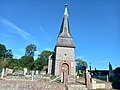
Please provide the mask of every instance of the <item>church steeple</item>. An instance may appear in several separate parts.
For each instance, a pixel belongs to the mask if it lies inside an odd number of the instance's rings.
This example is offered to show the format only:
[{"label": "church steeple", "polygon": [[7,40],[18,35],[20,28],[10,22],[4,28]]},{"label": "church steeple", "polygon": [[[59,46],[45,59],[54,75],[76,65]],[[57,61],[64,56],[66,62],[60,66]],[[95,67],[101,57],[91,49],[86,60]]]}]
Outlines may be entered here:
[{"label": "church steeple", "polygon": [[[74,51],[75,47],[72,37],[70,33],[70,30],[68,18],[68,6],[67,3],[65,6],[65,10],[63,16],[63,18],[59,34],[58,35],[56,46],[55,46],[53,55],[49,58],[48,65],[48,73],[52,74],[53,75],[58,76],[64,73],[63,80],[64,81],[67,79],[65,78],[69,78],[68,75],[71,77],[71,75],[75,75],[76,71],[76,64]],[[63,68],[67,68],[66,69],[65,71],[67,72],[64,72]]]},{"label": "church steeple", "polygon": [[65,47],[71,47],[75,48],[75,47],[72,37],[70,33],[70,30],[68,18],[68,4],[66,4],[65,7],[65,9],[62,23],[58,37],[58,40],[56,46]]}]

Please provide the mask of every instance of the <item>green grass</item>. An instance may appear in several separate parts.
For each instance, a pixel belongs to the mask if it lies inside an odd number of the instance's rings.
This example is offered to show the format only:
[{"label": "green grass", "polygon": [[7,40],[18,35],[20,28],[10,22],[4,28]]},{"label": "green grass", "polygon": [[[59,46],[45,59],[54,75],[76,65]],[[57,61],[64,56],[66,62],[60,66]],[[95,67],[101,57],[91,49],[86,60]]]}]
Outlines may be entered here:
[{"label": "green grass", "polygon": [[110,82],[119,83],[120,83],[120,77],[119,79],[117,78],[113,78],[109,80]]},{"label": "green grass", "polygon": [[[54,81],[55,82],[59,82],[57,83],[61,82],[61,78],[59,76],[59,78]],[[49,78],[52,80],[56,78],[57,77],[53,75]]]},{"label": "green grass", "polygon": [[[116,78],[109,78],[109,82],[120,83],[120,79]],[[106,83],[107,79],[106,77],[95,77],[96,79],[96,81],[105,81]]]},{"label": "green grass", "polygon": [[96,80],[99,81],[107,81],[107,78],[105,77],[96,77]]}]

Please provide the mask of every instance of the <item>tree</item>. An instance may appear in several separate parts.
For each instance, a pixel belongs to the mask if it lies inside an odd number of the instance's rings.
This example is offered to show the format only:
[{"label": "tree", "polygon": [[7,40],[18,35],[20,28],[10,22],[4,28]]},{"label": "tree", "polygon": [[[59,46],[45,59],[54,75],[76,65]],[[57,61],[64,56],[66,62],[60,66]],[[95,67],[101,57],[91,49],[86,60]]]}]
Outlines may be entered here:
[{"label": "tree", "polygon": [[0,58],[4,58],[5,56],[6,50],[7,50],[5,46],[6,45],[0,44]]},{"label": "tree", "polygon": [[76,58],[77,64],[77,66],[85,66],[87,68],[88,67],[87,62],[82,60],[78,58],[77,60]]},{"label": "tree", "polygon": [[5,59],[6,63],[5,67],[13,69],[15,65],[15,59],[14,59],[10,57],[9,57]]},{"label": "tree", "polygon": [[34,67],[35,65],[34,69],[36,70],[40,70],[40,72],[43,68],[44,64],[42,63],[45,62],[39,59],[41,58],[37,58],[37,59],[34,63]]},{"label": "tree", "polygon": [[5,63],[3,59],[1,57],[0,60],[0,69],[2,69],[5,65]]},{"label": "tree", "polygon": [[34,56],[34,52],[35,52],[37,47],[35,46],[37,45],[32,44],[28,45],[25,49],[26,49],[25,56],[28,56],[33,57]]},{"label": "tree", "polygon": [[[11,64],[9,63],[11,59],[11,61],[12,61],[13,53],[12,55],[12,50],[10,49],[7,50],[5,45],[1,44],[0,45],[0,68],[7,67],[12,67],[10,66]],[[12,63],[13,62],[11,62],[11,63]]]},{"label": "tree", "polygon": [[120,67],[118,67],[114,69],[114,74],[119,74],[120,76]]},{"label": "tree", "polygon": [[12,64],[13,68],[14,72],[16,70],[23,70],[21,63],[21,59],[13,59],[12,63],[13,62]]},{"label": "tree", "polygon": [[44,61],[43,62],[43,65],[46,66],[48,65],[48,58],[53,52],[46,50],[44,50],[44,52],[43,50],[39,56],[40,60]]},{"label": "tree", "polygon": [[34,63],[34,58],[32,57],[27,56],[23,56],[22,58],[21,56],[20,62],[20,66],[24,68],[28,68],[26,69],[31,70]]},{"label": "tree", "polygon": [[[76,59],[77,63],[77,67],[81,67],[85,66],[87,69],[88,65],[87,67],[87,62],[82,60],[83,59],[78,59],[80,58]],[[79,75],[83,73],[84,72],[86,71],[84,70],[77,70],[77,74]]]},{"label": "tree", "polygon": [[39,56],[38,54],[38,57],[36,61],[35,60],[36,69],[42,70],[43,68],[43,66],[47,66],[48,64],[48,58],[53,52],[52,51],[44,50],[44,52],[43,50]]},{"label": "tree", "polygon": [[6,50],[5,57],[6,58],[12,58],[13,56],[12,51],[13,50],[10,49]]}]

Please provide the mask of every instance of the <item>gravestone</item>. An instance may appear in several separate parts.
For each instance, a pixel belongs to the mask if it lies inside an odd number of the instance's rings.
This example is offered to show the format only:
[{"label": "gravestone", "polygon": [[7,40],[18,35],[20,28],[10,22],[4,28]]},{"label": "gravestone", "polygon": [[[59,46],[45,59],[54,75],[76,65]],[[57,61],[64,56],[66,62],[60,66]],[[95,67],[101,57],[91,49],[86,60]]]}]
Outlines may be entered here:
[{"label": "gravestone", "polygon": [[34,69],[32,72],[32,82],[34,78]]},{"label": "gravestone", "polygon": [[63,73],[61,73],[61,82],[63,82]]},{"label": "gravestone", "polygon": [[27,68],[24,68],[24,75],[28,74],[27,73]]},{"label": "gravestone", "polygon": [[5,77],[4,76],[5,69],[3,67],[2,72],[1,78]]},{"label": "gravestone", "polygon": [[7,77],[8,75],[12,75],[13,73],[13,69],[6,68],[6,73]]},{"label": "gravestone", "polygon": [[13,74],[15,76],[23,76],[24,75],[24,71],[20,70],[16,70]]},{"label": "gravestone", "polygon": [[38,75],[38,71],[37,69],[35,74]]}]

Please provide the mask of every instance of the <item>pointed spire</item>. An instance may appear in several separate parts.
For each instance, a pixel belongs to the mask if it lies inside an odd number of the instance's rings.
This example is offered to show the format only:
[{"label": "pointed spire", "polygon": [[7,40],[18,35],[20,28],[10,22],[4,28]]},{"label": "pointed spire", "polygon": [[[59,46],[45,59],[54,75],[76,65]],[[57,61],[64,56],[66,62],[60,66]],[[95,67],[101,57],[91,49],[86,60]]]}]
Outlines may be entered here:
[{"label": "pointed spire", "polygon": [[65,10],[64,15],[67,15],[68,17],[68,11],[67,7],[68,9],[68,4],[65,4]]},{"label": "pointed spire", "polygon": [[65,4],[65,10],[64,14],[63,19],[60,30],[58,37],[58,40],[56,46],[62,46],[67,47],[71,47],[75,48],[75,47],[72,37],[70,33],[69,21],[68,18],[68,9],[67,11],[68,8],[68,4]]},{"label": "pointed spire", "polygon": [[68,4],[65,4],[65,9],[62,23],[59,34],[59,36],[66,37],[71,37],[69,25],[68,17],[68,13],[67,8],[68,8]]}]

